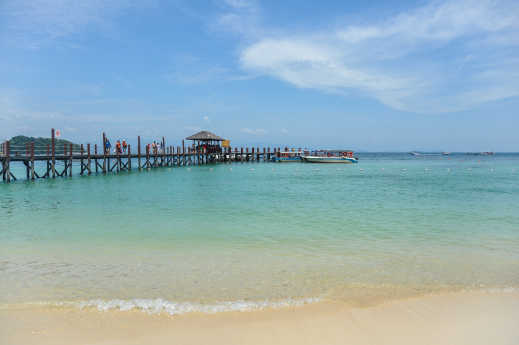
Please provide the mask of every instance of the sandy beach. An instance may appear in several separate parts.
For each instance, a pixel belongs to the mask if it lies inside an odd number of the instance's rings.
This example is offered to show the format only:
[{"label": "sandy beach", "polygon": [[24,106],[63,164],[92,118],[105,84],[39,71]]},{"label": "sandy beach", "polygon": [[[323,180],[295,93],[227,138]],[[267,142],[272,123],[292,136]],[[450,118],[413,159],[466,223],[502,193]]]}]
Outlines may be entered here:
[{"label": "sandy beach", "polygon": [[332,302],[323,302],[297,307],[249,312],[229,312],[213,314],[203,314],[197,313],[174,316],[163,314],[150,315],[141,311],[113,311],[81,310],[73,308],[48,308],[23,307],[0,310],[0,344],[70,344],[296,344],[479,344],[510,345],[519,344],[519,292],[470,292],[428,296],[395,301],[364,308],[351,307],[342,303]]}]

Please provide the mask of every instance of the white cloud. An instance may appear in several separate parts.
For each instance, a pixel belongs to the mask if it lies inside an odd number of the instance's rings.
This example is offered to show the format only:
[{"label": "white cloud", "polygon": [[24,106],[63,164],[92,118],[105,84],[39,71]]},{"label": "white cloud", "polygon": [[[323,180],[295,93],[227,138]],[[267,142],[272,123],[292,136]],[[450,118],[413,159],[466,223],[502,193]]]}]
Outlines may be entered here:
[{"label": "white cloud", "polygon": [[204,116],[203,119],[205,122],[210,122],[210,120],[208,116]]},{"label": "white cloud", "polygon": [[262,135],[266,135],[268,132],[264,129],[260,128],[254,129],[247,128],[243,128],[242,127],[241,132],[248,134],[260,136]]},{"label": "white cloud", "polygon": [[480,103],[519,95],[519,86],[517,82],[518,60],[512,58],[518,55],[519,17],[519,3],[505,0],[457,0],[444,2],[436,2],[380,22],[362,26],[356,25],[324,32],[286,34],[281,36],[261,38],[243,50],[240,57],[241,63],[246,70],[271,76],[299,87],[346,94],[355,93],[375,98],[386,105],[397,109],[425,113],[464,110]]}]

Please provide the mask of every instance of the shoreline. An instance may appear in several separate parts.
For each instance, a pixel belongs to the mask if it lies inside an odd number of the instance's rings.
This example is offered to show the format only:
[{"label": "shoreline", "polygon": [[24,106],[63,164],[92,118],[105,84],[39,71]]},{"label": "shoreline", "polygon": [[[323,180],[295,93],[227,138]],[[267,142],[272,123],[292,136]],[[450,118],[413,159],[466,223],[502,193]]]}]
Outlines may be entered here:
[{"label": "shoreline", "polygon": [[37,307],[0,309],[0,344],[141,344],[145,343],[160,344],[267,344],[483,344],[510,345],[519,343],[519,329],[516,324],[519,319],[519,291],[479,291],[451,293],[408,298],[365,307],[353,307],[341,302],[323,301],[304,305],[248,311],[233,311],[214,313],[204,313],[196,312],[172,316],[165,313],[151,314],[138,310],[122,311],[118,310],[100,311],[96,309]]}]

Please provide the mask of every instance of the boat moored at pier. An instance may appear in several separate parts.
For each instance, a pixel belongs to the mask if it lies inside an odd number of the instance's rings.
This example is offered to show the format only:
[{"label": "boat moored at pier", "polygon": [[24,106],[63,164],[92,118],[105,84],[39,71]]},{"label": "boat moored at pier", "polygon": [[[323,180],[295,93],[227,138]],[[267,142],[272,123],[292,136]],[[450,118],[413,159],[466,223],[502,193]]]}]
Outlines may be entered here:
[{"label": "boat moored at pier", "polygon": [[276,162],[301,162],[304,154],[304,152],[300,150],[294,150],[296,149],[291,150],[285,149],[285,151],[281,151],[277,152],[273,159]]},{"label": "boat moored at pier", "polygon": [[318,150],[320,151],[315,151],[307,155],[302,156],[302,161],[310,163],[341,163],[345,164],[358,163],[358,158],[353,156],[353,151],[347,150]]}]

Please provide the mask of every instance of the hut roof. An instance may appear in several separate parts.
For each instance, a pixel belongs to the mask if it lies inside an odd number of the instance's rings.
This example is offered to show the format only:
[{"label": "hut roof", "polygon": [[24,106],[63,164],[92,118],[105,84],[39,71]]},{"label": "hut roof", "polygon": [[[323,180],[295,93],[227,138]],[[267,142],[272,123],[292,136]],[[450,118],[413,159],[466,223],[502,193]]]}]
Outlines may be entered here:
[{"label": "hut roof", "polygon": [[222,141],[226,139],[224,139],[208,131],[201,131],[197,133],[186,138],[188,140],[202,140],[200,141],[207,140]]}]

